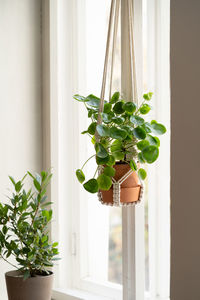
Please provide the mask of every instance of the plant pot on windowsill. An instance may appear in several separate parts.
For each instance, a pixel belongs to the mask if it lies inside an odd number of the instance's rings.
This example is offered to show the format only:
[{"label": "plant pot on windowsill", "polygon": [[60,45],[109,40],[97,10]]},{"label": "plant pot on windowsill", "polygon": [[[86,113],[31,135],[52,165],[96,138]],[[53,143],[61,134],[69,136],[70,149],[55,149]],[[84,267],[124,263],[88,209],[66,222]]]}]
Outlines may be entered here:
[{"label": "plant pot on windowsill", "polygon": [[[129,164],[125,163],[118,163],[112,167],[116,170],[114,177],[113,178],[117,183],[124,175],[129,174],[127,178],[120,184],[119,188],[121,189],[119,191],[120,195],[116,199],[117,202],[119,198],[119,205],[130,205],[134,203],[134,204],[141,200],[142,192],[142,185],[136,172],[132,170]],[[111,187],[108,191],[100,190],[99,193],[100,200],[102,204],[111,205],[118,205],[118,203],[115,203],[115,197],[114,195],[115,191],[114,182]]]},{"label": "plant pot on windowsill", "polygon": [[5,274],[7,288],[8,298],[10,300],[50,300],[51,298],[51,293],[53,281],[53,275],[52,271],[49,275],[40,276],[42,275],[36,275],[35,277],[31,277],[25,280],[24,281],[23,275],[24,274],[19,271],[10,271]]},{"label": "plant pot on windowsill", "polygon": [[[8,300],[51,300],[51,293],[53,278],[53,273],[49,270],[53,265],[53,261],[60,259],[55,257],[58,253],[57,247],[58,243],[51,243],[49,236],[49,227],[52,217],[52,208],[48,209],[52,202],[47,202],[46,189],[53,175],[43,171],[39,174],[33,175],[29,172],[24,176],[22,180],[16,182],[11,176],[9,177],[14,187],[12,195],[9,197],[10,201],[4,204],[0,203],[0,258],[16,268],[16,270],[5,273],[8,296]],[[27,191],[24,189],[25,179],[27,175],[32,179],[33,186]],[[15,263],[9,261],[10,256],[15,258]]]}]

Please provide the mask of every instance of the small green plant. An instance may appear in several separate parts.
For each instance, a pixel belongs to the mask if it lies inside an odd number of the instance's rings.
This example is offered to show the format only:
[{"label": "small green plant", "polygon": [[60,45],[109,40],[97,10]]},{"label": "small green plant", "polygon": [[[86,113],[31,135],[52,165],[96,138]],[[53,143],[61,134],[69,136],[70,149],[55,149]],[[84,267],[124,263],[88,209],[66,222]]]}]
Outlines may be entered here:
[{"label": "small green plant", "polygon": [[[20,181],[15,181],[13,177],[9,176],[13,186],[13,192],[7,204],[0,203],[0,257],[17,269],[21,271],[25,279],[29,277],[33,277],[37,275],[48,275],[49,271],[48,268],[53,266],[53,261],[57,260],[56,255],[58,254],[57,243],[51,243],[49,240],[49,230],[48,226],[52,218],[52,210],[47,208],[50,206],[51,202],[47,202],[46,189],[51,179],[52,175],[47,172],[42,171],[40,175],[33,176],[29,171]],[[27,176],[30,177],[33,184],[32,188],[26,191],[24,187],[24,181]],[[16,259],[16,264],[11,263],[8,259],[11,255]]]},{"label": "small green plant", "polygon": [[[74,99],[80,102],[83,102],[87,110],[91,123],[87,129],[81,133],[86,134],[91,138],[91,141],[94,145],[95,153],[83,164],[82,168],[76,171],[76,175],[80,183],[84,183],[83,185],[86,190],[91,193],[96,193],[99,189],[104,190],[108,190],[112,187],[112,182],[111,178],[115,175],[115,169],[112,167],[117,163],[125,163],[129,164],[133,171],[137,171],[141,180],[145,179],[147,174],[144,168],[138,168],[138,162],[142,164],[146,163],[151,164],[156,161],[159,155],[160,140],[156,135],[161,135],[165,133],[166,129],[164,125],[154,120],[150,122],[145,121],[145,116],[149,113],[152,108],[149,104],[153,94],[150,92],[143,95],[143,100],[140,106],[137,106],[136,103],[123,101],[120,96],[120,92],[115,92],[109,102],[105,101],[103,112],[101,115],[102,120],[102,124],[98,125],[97,124],[98,111],[100,103],[100,99],[92,94],[86,97],[78,95],[74,95]],[[93,178],[85,182],[85,174],[83,173],[83,169],[87,162],[94,157],[96,160],[97,166],[104,165],[103,173],[96,177],[97,171],[96,169]],[[97,131],[99,138],[97,143],[95,139],[95,132]]]}]

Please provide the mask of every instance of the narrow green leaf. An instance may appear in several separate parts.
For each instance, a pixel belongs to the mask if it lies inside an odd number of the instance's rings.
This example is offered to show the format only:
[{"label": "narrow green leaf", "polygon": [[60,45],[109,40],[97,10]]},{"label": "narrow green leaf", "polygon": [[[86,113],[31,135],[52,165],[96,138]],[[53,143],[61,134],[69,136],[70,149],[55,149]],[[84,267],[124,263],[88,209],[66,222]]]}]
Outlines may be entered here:
[{"label": "narrow green leaf", "polygon": [[130,161],[130,166],[133,171],[136,171],[137,169],[137,165],[135,161],[133,160]]},{"label": "narrow green leaf", "polygon": [[79,182],[82,183],[85,181],[85,176],[82,170],[81,169],[77,169],[76,172],[76,176]]},{"label": "narrow green leaf", "polygon": [[138,172],[138,174],[141,180],[144,180],[145,179],[147,175],[146,171],[142,168],[140,168]]},{"label": "narrow green leaf", "polygon": [[115,92],[112,96],[110,100],[110,103],[113,104],[117,102],[119,100],[120,94],[119,92]]}]

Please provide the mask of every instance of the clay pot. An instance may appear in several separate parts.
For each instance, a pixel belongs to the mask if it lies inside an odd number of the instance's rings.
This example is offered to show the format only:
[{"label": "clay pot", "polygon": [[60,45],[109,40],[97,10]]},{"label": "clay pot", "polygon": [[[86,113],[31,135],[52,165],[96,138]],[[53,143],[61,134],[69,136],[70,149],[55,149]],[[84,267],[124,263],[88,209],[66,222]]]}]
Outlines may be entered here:
[{"label": "clay pot", "polygon": [[49,275],[32,277],[25,280],[23,280],[23,275],[18,271],[10,271],[5,274],[7,289],[8,296],[8,300],[51,300],[51,294],[53,279],[53,273]]},{"label": "clay pot", "polygon": [[[136,202],[139,200],[141,185],[138,176],[136,172],[132,172],[126,180],[121,184],[120,201],[122,203],[131,203]],[[113,166],[115,168],[116,172],[114,178],[117,181],[121,178],[131,169],[129,165],[130,164],[117,164]],[[113,185],[110,190],[106,191],[101,191],[102,197],[103,202],[109,204],[113,204]]]}]

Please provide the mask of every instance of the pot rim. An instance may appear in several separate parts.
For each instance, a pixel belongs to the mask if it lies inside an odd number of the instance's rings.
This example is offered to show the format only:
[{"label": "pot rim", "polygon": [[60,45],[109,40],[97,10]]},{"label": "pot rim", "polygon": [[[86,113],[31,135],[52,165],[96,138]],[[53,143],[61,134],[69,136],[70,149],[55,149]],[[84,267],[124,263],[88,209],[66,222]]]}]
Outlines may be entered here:
[{"label": "pot rim", "polygon": [[[12,270],[10,271],[9,271],[5,273],[5,277],[15,278],[19,278],[19,279],[23,278],[23,272],[22,274],[19,270]],[[51,271],[48,271],[51,273],[47,275],[35,275],[37,276],[27,278],[27,279],[31,279],[33,280],[35,278],[40,278],[42,279],[51,277],[55,274]],[[18,275],[22,275],[22,276],[20,276]]]}]

